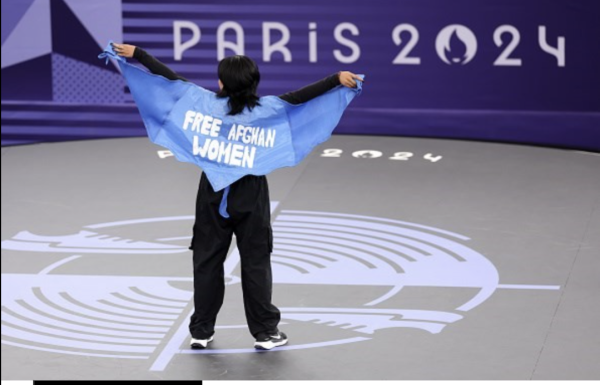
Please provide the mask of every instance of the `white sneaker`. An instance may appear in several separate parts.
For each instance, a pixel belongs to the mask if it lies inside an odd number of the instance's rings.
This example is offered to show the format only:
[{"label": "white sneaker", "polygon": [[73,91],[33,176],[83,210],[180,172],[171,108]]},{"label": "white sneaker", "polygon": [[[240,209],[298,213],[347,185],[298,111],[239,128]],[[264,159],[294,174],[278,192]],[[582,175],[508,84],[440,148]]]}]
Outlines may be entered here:
[{"label": "white sneaker", "polygon": [[208,344],[214,340],[213,336],[209,337],[211,338],[205,339],[199,339],[191,338],[190,345],[191,349],[205,349],[208,345]]},{"label": "white sneaker", "polygon": [[284,345],[288,343],[287,334],[280,332],[275,335],[259,335],[254,345],[254,349],[265,350],[270,350],[276,347]]}]

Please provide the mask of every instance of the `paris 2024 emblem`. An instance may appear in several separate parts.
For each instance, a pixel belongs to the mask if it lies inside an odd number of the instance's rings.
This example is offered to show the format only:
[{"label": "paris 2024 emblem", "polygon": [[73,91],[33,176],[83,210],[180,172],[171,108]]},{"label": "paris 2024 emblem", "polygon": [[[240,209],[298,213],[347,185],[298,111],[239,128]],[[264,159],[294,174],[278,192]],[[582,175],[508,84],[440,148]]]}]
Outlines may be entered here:
[{"label": "paris 2024 emblem", "polygon": [[[298,337],[289,345],[274,350],[312,349],[327,346],[353,344],[375,339],[381,330],[418,330],[436,335],[460,320],[500,289],[559,290],[557,286],[501,284],[497,269],[485,256],[469,247],[469,238],[451,231],[394,219],[332,212],[281,210],[273,222],[274,246],[272,257],[274,283],[321,293],[314,303],[290,295],[286,304],[277,303],[282,312],[282,320],[291,337],[298,326],[315,328],[316,340],[304,341]],[[104,258],[103,266],[118,258],[120,262],[133,257],[188,253],[189,235],[143,239],[124,239],[121,235],[129,228],[137,226],[156,226],[166,228],[184,224],[191,230],[193,216],[180,216],[124,220],[85,226],[78,233],[56,236],[37,235],[25,230],[2,242],[2,249],[15,251],[24,256],[41,253],[52,261],[36,274],[2,272],[2,344],[48,352],[95,357],[149,360],[149,370],[163,371],[176,354],[233,354],[256,353],[254,349],[238,348],[195,350],[187,349],[189,315],[192,310],[191,267],[188,276],[122,275],[90,271],[80,274],[66,274],[64,267],[93,257],[95,266]],[[430,304],[424,296],[418,301],[403,301],[402,293],[417,288],[427,288],[461,292],[452,299]],[[224,264],[227,285],[238,285],[241,281],[235,274],[240,256],[234,247]],[[217,333],[248,333],[245,323],[229,325],[219,321]],[[345,289],[351,294],[341,301]],[[328,332],[317,332],[326,327]],[[366,293],[375,293],[366,299]]]}]

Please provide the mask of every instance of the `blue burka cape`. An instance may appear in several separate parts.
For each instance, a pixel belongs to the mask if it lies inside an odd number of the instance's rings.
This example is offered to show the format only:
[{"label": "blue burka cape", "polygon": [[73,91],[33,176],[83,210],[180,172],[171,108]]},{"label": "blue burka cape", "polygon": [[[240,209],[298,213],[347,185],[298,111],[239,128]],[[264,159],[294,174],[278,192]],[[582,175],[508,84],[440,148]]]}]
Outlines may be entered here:
[{"label": "blue burka cape", "polygon": [[339,86],[303,104],[293,105],[275,96],[260,97],[260,105],[250,111],[246,108],[243,112],[234,116],[226,115],[229,110],[227,103],[228,98],[218,98],[215,93],[190,82],[178,80],[169,80],[161,76],[152,74],[128,63],[114,52],[110,42],[98,58],[116,59],[138,108],[151,141],[170,150],[179,161],[193,163],[202,168],[215,192],[225,188],[220,207],[221,216],[228,217],[226,209],[229,186],[246,175],[265,175],[278,168],[294,166],[300,162],[318,145],[327,140],[338,123],[346,107],[362,91],[362,82],[357,81],[357,88]]}]

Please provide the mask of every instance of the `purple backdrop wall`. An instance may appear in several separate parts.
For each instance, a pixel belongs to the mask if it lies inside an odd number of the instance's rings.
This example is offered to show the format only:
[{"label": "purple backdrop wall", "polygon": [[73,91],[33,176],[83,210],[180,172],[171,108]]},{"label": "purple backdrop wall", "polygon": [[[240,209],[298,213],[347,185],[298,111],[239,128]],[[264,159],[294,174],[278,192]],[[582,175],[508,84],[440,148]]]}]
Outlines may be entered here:
[{"label": "purple backdrop wall", "polygon": [[398,135],[507,141],[600,150],[600,8],[597,0],[427,0],[369,1],[349,0],[344,2],[307,0],[301,4],[277,0],[246,1],[240,0],[203,1],[189,0],[2,0],[2,145],[76,139],[146,135],[138,114],[115,66],[106,66],[96,56],[109,39],[142,46],[183,76],[207,88],[216,90],[216,65],[221,57],[241,52],[257,60],[262,74],[260,94],[280,94],[300,87],[341,69],[366,74],[365,90],[348,111],[335,133]]}]

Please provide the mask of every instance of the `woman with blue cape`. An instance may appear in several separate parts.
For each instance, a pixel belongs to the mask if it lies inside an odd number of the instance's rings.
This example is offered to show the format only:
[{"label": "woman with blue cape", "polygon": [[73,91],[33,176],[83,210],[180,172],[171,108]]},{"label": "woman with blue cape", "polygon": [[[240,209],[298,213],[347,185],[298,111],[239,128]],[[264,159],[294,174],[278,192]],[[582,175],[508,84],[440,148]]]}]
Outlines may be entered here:
[{"label": "woman with blue cape", "polygon": [[[279,309],[272,303],[272,276],[270,255],[273,248],[273,238],[270,220],[270,200],[266,176],[247,175],[233,183],[225,190],[215,191],[203,171],[200,181],[196,204],[196,213],[192,242],[194,274],[194,312],[191,318],[189,328],[192,338],[190,344],[193,349],[205,349],[213,339],[217,315],[223,303],[225,290],[224,263],[234,233],[240,255],[242,276],[241,278],[245,313],[249,329],[255,340],[255,349],[268,350],[287,343],[287,336],[277,328],[281,317]],[[242,54],[222,59],[218,65],[218,98],[227,98],[228,115],[235,116],[247,111],[251,112],[264,108],[257,93],[260,75],[257,63]],[[362,77],[347,71],[340,71],[305,87],[279,96],[282,100],[295,105],[305,103],[341,85],[350,88],[357,88],[357,80],[362,82]],[[187,81],[141,48],[126,44],[112,44],[113,51],[119,56],[136,59],[153,73],[171,80]],[[225,198],[227,218],[219,209]]]}]

